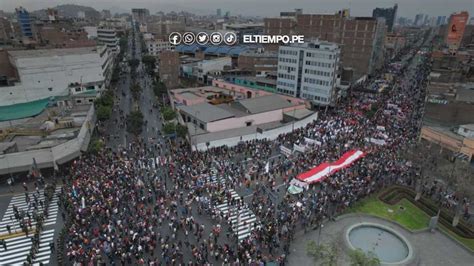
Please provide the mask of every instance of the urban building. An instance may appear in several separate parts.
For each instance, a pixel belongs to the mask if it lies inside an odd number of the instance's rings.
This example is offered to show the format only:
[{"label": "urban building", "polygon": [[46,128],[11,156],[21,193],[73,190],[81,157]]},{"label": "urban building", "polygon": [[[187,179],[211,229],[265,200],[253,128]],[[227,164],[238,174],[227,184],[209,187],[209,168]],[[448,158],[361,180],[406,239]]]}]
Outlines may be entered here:
[{"label": "urban building", "polygon": [[6,19],[7,18],[0,17],[0,46],[9,45],[11,45],[13,41],[12,39],[14,38],[14,34],[10,20]]},{"label": "urban building", "polygon": [[[297,34],[304,35],[307,40],[315,38],[324,41],[340,44],[342,48],[341,55],[341,61],[344,67],[353,69],[353,77],[355,81],[364,75],[371,74],[377,69],[382,66],[383,60],[383,45],[385,34],[385,24],[384,20],[370,17],[350,17],[348,10],[343,10],[333,14],[298,14],[294,17],[267,18],[264,20],[265,26],[265,34],[275,35],[282,34]],[[277,49],[279,45],[270,45],[266,48],[273,50]]]},{"label": "urban building", "polygon": [[451,51],[456,50],[460,47],[463,37],[466,25],[468,21],[469,15],[467,11],[463,11],[458,13],[454,13],[450,16],[447,31],[445,38],[445,43]]},{"label": "urban building", "polygon": [[440,26],[446,24],[446,16],[439,16],[437,17],[436,26]]},{"label": "urban building", "polygon": [[397,53],[405,47],[407,43],[406,37],[402,35],[394,33],[391,33],[386,35],[385,44],[385,50],[387,55],[391,58],[392,58],[397,55]]},{"label": "urban building", "polygon": [[94,91],[100,91],[104,89],[110,79],[111,73],[111,58],[105,46],[99,46],[95,47],[90,47],[55,49],[17,50],[8,51],[8,56],[10,64],[13,69],[14,76],[9,78],[10,82],[5,86],[0,86],[0,106],[11,105],[30,102],[55,97]]},{"label": "urban building", "polygon": [[461,47],[468,49],[474,49],[474,25],[466,25],[461,44]]},{"label": "urban building", "polygon": [[119,39],[115,30],[116,29],[104,27],[100,27],[98,28],[97,29],[97,39],[99,44],[104,45],[113,53],[116,54],[120,53],[120,50]]},{"label": "urban building", "polygon": [[210,60],[204,60],[197,62],[197,64],[193,72],[196,74],[197,80],[199,83],[204,84],[209,84],[213,81],[209,79],[208,78],[208,73],[213,71],[217,71],[224,70],[227,66],[229,69],[232,65],[232,61],[231,57],[220,57]]},{"label": "urban building", "polygon": [[265,76],[269,72],[273,72],[277,70],[278,62],[278,53],[273,51],[266,51],[262,48],[255,50],[249,50],[239,53],[237,65],[239,69],[246,70],[250,70],[254,75],[259,76]]},{"label": "urban building", "polygon": [[132,11],[132,16],[133,20],[141,24],[145,24],[146,22],[146,20],[149,15],[150,14],[148,9],[140,8],[133,8]]},{"label": "urban building", "polygon": [[422,26],[424,22],[424,14],[417,14],[415,17],[414,22],[414,26]]},{"label": "urban building", "polygon": [[224,145],[233,146],[240,142],[255,139],[275,139],[282,133],[306,126],[310,122],[317,118],[317,114],[307,109],[307,104],[304,100],[237,85],[220,80],[214,80],[211,86],[170,90],[172,104],[179,113],[179,122],[187,126],[190,139],[193,149],[204,150],[208,148]]},{"label": "urban building", "polygon": [[158,56],[162,51],[167,50],[174,50],[175,46],[171,44],[168,40],[162,39],[158,39],[153,36],[153,35],[148,38],[144,38],[145,44],[145,46],[149,55]]},{"label": "urban building", "polygon": [[237,39],[241,42],[243,39],[243,35],[260,35],[263,33],[264,25],[263,23],[255,23],[233,24],[229,24],[223,23],[222,27],[224,31],[232,31],[237,35]]},{"label": "urban building", "polygon": [[36,26],[37,30],[37,34],[39,45],[43,47],[54,48],[70,48],[79,47],[96,46],[96,41],[89,39],[86,31],[82,28],[75,26],[72,22],[64,21],[56,21],[54,22],[50,22],[38,24]]},{"label": "urban building", "polygon": [[105,10],[105,9],[101,11],[101,18],[104,19],[110,19],[112,16],[110,10]]},{"label": "urban building", "polygon": [[221,16],[222,18],[222,11],[219,7],[216,11],[216,16],[220,18]]},{"label": "urban building", "polygon": [[392,32],[394,24],[396,20],[396,18],[398,6],[396,3],[393,8],[378,8],[378,7],[373,10],[372,17],[377,18],[384,18],[387,28],[388,32]]},{"label": "urban building", "polygon": [[180,69],[180,62],[179,53],[174,51],[168,50],[164,50],[159,53],[159,78],[165,85],[168,89],[172,89],[178,87],[179,83]]},{"label": "urban building", "polygon": [[32,20],[29,13],[25,8],[21,7],[15,9],[16,13],[16,17],[21,31],[22,37],[29,38],[34,38],[34,34],[33,29]]},{"label": "urban building", "polygon": [[173,21],[167,20],[165,21],[161,21],[151,22],[147,23],[147,32],[152,34],[158,39],[168,40],[169,36],[172,32],[184,32],[185,30],[185,24],[181,21]]},{"label": "urban building", "polygon": [[131,22],[126,19],[128,18],[124,17],[119,17],[121,18],[108,18],[104,20],[100,21],[99,25],[100,27],[113,28],[117,34],[117,35],[121,36],[121,35],[125,34],[126,31],[131,28]]},{"label": "urban building", "polygon": [[254,89],[259,90],[267,91],[273,93],[277,93],[277,85],[276,87],[277,82],[276,77],[274,78],[270,78],[269,76],[265,77],[245,76],[229,76],[231,77],[226,77],[225,80],[234,84]]},{"label": "urban building", "polygon": [[302,44],[287,46],[280,46],[278,58],[277,92],[294,97],[310,100],[314,105],[334,105],[337,97],[335,90],[338,80],[337,81],[341,50],[338,44],[318,41],[313,41]]}]

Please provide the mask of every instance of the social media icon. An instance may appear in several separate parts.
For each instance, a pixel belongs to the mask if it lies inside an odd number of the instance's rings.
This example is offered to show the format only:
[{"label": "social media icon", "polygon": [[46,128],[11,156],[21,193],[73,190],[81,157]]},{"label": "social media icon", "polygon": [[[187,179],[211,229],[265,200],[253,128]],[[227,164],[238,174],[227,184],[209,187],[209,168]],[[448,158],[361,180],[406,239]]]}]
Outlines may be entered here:
[{"label": "social media icon", "polygon": [[228,45],[234,45],[237,41],[237,37],[235,33],[233,32],[227,32],[226,34],[225,32],[224,38],[224,42]]},{"label": "social media icon", "polygon": [[215,45],[220,45],[222,41],[223,37],[222,39],[222,34],[218,32],[215,32],[211,34],[210,38],[210,42]]},{"label": "social media icon", "polygon": [[198,44],[203,45],[207,44],[209,40],[209,36],[208,34],[204,32],[201,32],[197,34],[196,39]]},{"label": "social media icon", "polygon": [[174,45],[176,45],[180,44],[181,40],[181,34],[176,32],[174,32],[169,35],[169,42]]},{"label": "social media icon", "polygon": [[195,37],[194,33],[190,32],[187,32],[183,34],[183,43],[187,45],[189,45],[193,43],[194,43],[195,39]]}]

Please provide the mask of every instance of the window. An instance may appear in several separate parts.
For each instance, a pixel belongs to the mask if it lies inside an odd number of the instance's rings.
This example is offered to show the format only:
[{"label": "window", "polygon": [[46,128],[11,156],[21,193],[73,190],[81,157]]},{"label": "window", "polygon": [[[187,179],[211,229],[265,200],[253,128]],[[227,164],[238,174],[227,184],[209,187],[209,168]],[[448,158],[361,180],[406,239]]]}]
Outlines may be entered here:
[{"label": "window", "polygon": [[54,89],[51,87],[49,87],[48,90],[51,91]]},{"label": "window", "polygon": [[81,88],[80,87],[76,87],[78,88],[75,88],[75,92],[81,92]]},{"label": "window", "polygon": [[248,127],[252,125],[252,122],[251,121],[247,121],[246,124],[247,128]]}]

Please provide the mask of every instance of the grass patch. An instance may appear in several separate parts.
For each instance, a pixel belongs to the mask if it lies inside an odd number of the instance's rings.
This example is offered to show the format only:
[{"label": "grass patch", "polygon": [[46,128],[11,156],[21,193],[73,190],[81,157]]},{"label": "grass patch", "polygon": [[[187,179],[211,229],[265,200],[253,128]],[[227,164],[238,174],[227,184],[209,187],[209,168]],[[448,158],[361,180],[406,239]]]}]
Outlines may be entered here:
[{"label": "grass patch", "polygon": [[448,229],[444,226],[438,223],[438,228],[457,240],[463,244],[472,251],[474,252],[474,239],[470,239],[464,238],[456,234]]},{"label": "grass patch", "polygon": [[405,227],[410,230],[418,230],[423,229],[428,227],[430,218],[429,216],[406,199],[402,199],[399,203],[392,205],[387,204],[379,200],[376,196],[372,196],[357,203],[347,211],[353,213],[365,213],[390,220],[394,221]]}]

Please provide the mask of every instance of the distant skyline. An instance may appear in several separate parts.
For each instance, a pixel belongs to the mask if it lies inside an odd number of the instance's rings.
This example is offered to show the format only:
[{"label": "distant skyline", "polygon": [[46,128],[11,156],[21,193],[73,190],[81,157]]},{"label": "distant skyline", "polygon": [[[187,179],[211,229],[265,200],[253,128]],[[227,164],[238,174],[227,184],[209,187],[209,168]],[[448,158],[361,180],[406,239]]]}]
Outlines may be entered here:
[{"label": "distant skyline", "polygon": [[232,15],[242,15],[268,17],[278,16],[280,11],[290,11],[296,8],[302,8],[304,13],[332,13],[344,8],[350,8],[352,16],[372,16],[372,10],[376,7],[390,7],[397,3],[399,7],[397,17],[403,16],[413,19],[415,15],[420,13],[427,14],[431,16],[449,16],[451,13],[465,10],[469,12],[471,18],[474,14],[474,0],[369,0],[252,0],[77,0],[73,1],[47,0],[0,0],[0,9],[11,13],[17,7],[22,6],[31,11],[55,6],[63,4],[74,4],[88,6],[92,7],[99,11],[103,9],[108,9],[114,12],[130,12],[131,8],[147,8],[153,14],[159,11],[167,12],[172,11],[186,11],[202,15],[215,14],[217,8],[221,8],[223,15],[226,11],[230,11]]}]

